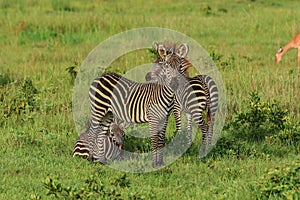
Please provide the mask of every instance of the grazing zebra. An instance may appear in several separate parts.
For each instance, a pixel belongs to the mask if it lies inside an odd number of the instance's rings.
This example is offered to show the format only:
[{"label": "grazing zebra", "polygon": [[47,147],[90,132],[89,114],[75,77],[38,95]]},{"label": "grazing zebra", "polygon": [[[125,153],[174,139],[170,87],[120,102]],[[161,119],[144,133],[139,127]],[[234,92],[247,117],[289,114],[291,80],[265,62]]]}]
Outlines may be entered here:
[{"label": "grazing zebra", "polygon": [[[87,156],[89,161],[98,161],[102,163],[102,164],[106,164],[106,160],[122,159],[122,152],[124,140],[125,133],[118,124],[111,122],[112,115],[110,111],[103,119],[101,125],[97,128],[97,132],[94,132],[95,130],[88,129],[79,136],[75,144],[72,154],[73,158],[77,155],[83,156]],[[103,146],[104,152],[104,158],[105,159],[101,158],[100,146]],[[104,134],[106,136],[102,140],[97,136]]]},{"label": "grazing zebra", "polygon": [[[174,92],[176,85],[176,80],[177,76],[175,74],[176,71],[171,68],[165,68],[163,65],[163,69],[158,71],[161,74],[156,74],[158,82],[152,83],[154,82],[141,83],[135,82],[114,73],[104,74],[95,79],[91,84],[89,92],[92,116],[91,121],[91,125],[89,131],[95,132],[96,131],[107,112],[112,112],[115,119],[121,120],[125,123],[140,123],[149,122],[149,128],[151,136],[152,154],[152,167],[163,165],[163,157],[162,150],[164,146],[165,131],[166,129],[168,117],[174,105]],[[100,146],[99,152],[102,152],[99,159],[102,160],[104,156],[104,149]],[[104,140],[105,136],[100,130],[96,132],[100,134],[98,137]],[[169,79],[168,80],[164,74],[168,74]],[[168,85],[164,84],[165,82],[169,83]]]},{"label": "grazing zebra", "polygon": [[[192,119],[194,120],[197,126],[201,128],[202,132],[202,153],[205,153],[206,149],[207,137],[209,146],[212,141],[214,121],[218,105],[218,92],[217,85],[211,77],[207,75],[198,75],[194,77],[188,77],[187,69],[193,65],[186,59],[188,51],[188,45],[182,44],[177,50],[175,45],[169,46],[162,44],[155,44],[155,48],[159,55],[158,59],[154,63],[152,68],[145,77],[147,81],[153,81],[157,80],[156,74],[163,68],[162,64],[175,69],[181,74],[178,81],[179,86],[175,93],[175,99],[174,110],[173,110],[176,122],[176,126],[179,133],[181,133],[181,110],[185,111],[187,118],[187,135],[189,144],[192,145]],[[203,120],[202,115],[203,111],[206,111],[207,123]]]}]

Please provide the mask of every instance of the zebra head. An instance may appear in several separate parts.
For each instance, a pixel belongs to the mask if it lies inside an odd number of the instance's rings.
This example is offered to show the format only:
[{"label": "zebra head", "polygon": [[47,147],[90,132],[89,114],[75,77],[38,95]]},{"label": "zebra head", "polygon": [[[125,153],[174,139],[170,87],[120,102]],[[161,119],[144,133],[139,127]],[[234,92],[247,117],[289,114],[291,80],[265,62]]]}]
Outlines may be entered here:
[{"label": "zebra head", "polygon": [[145,78],[147,82],[152,82],[157,83],[161,85],[165,85],[171,87],[174,91],[176,90],[178,86],[177,81],[179,76],[181,76],[179,72],[175,69],[170,67],[169,66],[164,60],[157,59],[153,64],[151,70],[146,74]]},{"label": "zebra head", "polygon": [[176,44],[160,44],[154,43],[154,47],[158,53],[160,62],[164,63],[170,67],[177,70],[182,74],[186,74],[188,68],[192,66],[192,65],[187,59],[187,55],[189,51],[189,49],[188,45],[184,43],[182,44],[177,48],[176,49]]},{"label": "zebra head", "polygon": [[155,42],[154,47],[158,54],[157,58],[154,62],[152,67],[145,77],[146,81],[154,80],[158,81],[158,74],[163,77],[164,80],[172,80],[171,74],[175,75],[174,74],[171,69],[175,69],[176,70],[182,75],[185,77],[188,77],[188,68],[192,66],[192,65],[187,59],[187,55],[189,51],[189,49],[188,45],[184,43],[182,44],[177,48],[175,43],[167,44],[160,44],[156,43]]},{"label": "zebra head", "polygon": [[152,81],[171,86],[172,89],[177,90],[178,86],[183,84],[188,76],[188,68],[192,66],[192,65],[186,58],[189,51],[189,48],[187,44],[181,44],[177,49],[175,43],[167,44],[162,44],[154,43],[154,47],[158,54],[158,58],[154,62],[150,70],[145,77],[146,81]]}]

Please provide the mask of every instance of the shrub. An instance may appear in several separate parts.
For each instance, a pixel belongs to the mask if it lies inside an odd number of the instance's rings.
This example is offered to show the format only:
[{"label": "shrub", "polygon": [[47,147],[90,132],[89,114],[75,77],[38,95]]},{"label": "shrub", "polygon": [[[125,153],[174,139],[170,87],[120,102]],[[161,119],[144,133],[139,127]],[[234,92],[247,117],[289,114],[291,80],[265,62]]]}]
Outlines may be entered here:
[{"label": "shrub", "polygon": [[0,86],[4,86],[9,84],[10,83],[14,81],[10,78],[10,77],[8,73],[0,73]]},{"label": "shrub", "polygon": [[296,162],[289,163],[282,167],[276,167],[273,169],[268,170],[260,179],[259,181],[254,184],[254,188],[257,189],[257,198],[260,199],[267,199],[271,197],[277,197],[287,199],[299,199],[300,195],[300,163],[296,161]]},{"label": "shrub", "polygon": [[70,78],[70,82],[73,86],[75,80],[78,73],[79,64],[78,62],[74,62],[74,65],[70,66],[65,69],[70,76],[71,80]]},{"label": "shrub", "polygon": [[269,159],[270,155],[283,157],[289,152],[293,151],[298,152],[300,151],[299,147],[300,135],[300,127],[299,123],[292,123],[288,116],[288,111],[281,108],[280,105],[272,101],[267,103],[262,101],[261,100],[257,92],[251,92],[248,101],[248,106],[245,111],[239,113],[231,120],[225,124],[222,136],[220,137],[216,146],[213,150],[211,154],[213,157],[217,156],[226,157],[230,156],[241,158],[254,157],[258,158]]},{"label": "shrub", "polygon": [[1,106],[1,111],[3,116],[8,117],[14,114],[20,115],[21,114],[25,112],[31,112],[36,109],[38,109],[38,105],[36,95],[38,92],[31,79],[26,79],[22,82],[16,82],[9,84],[4,87],[0,88],[1,90],[0,98]]},{"label": "shrub", "polygon": [[227,57],[229,58],[224,58],[224,56],[219,54],[214,51],[216,50],[211,50],[209,54],[212,59],[216,64],[216,65],[220,67],[220,69],[236,68],[235,67],[235,57],[233,56]]},{"label": "shrub", "polygon": [[248,109],[244,112],[237,114],[235,118],[224,127],[232,131],[232,133],[239,137],[254,141],[260,141],[266,138],[265,136],[276,134],[280,131],[285,130],[290,122],[288,115],[288,111],[281,108],[279,104],[275,101],[263,102],[259,96],[258,97],[258,92],[255,91],[250,93],[250,97],[248,101]]},{"label": "shrub", "polygon": [[[105,183],[101,181],[101,177],[97,175],[92,175],[88,177],[84,180],[84,184],[82,187],[78,188],[74,186],[65,186],[52,178],[48,177],[43,181],[44,186],[47,191],[46,195],[55,197],[61,199],[144,199],[146,198],[135,191],[133,192],[127,192],[130,187],[130,182],[127,178],[125,173],[119,177],[112,178],[112,181],[109,183]],[[34,194],[33,197],[41,197],[38,195]]]}]

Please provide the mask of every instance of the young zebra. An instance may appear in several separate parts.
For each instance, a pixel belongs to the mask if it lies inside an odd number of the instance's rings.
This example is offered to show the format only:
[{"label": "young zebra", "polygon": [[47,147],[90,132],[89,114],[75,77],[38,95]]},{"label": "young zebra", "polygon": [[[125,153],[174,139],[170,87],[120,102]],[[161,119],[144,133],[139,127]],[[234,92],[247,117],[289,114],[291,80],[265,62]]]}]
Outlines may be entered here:
[{"label": "young zebra", "polygon": [[[98,161],[103,164],[106,164],[106,160],[122,159],[123,148],[124,140],[125,133],[124,132],[119,125],[110,121],[112,117],[111,111],[104,118],[101,125],[96,129],[100,132],[94,132],[89,129],[89,128],[79,136],[74,146],[72,154],[73,158],[77,155],[82,156],[87,156],[89,161]],[[104,159],[100,159],[100,147],[102,144],[105,154]],[[98,138],[102,134],[106,134],[105,135],[104,139]],[[98,135],[97,133],[102,133]]]},{"label": "young zebra", "polygon": [[[95,79],[91,84],[89,92],[92,118],[91,119],[91,125],[88,131],[98,133],[99,141],[105,141],[105,132],[101,131],[97,131],[103,119],[107,112],[112,112],[115,119],[121,120],[125,123],[140,123],[149,122],[149,128],[151,136],[152,154],[152,167],[163,165],[163,152],[165,133],[168,117],[174,105],[174,88],[169,85],[157,84],[159,83],[168,82],[176,82],[175,70],[171,68],[165,68],[163,65],[164,70],[158,72],[162,74],[156,74],[158,78],[158,83],[140,83],[132,81],[115,73],[104,74]],[[99,161],[105,160],[105,152],[103,145],[99,145]],[[169,80],[167,80],[163,73],[169,74]]]},{"label": "young zebra", "polygon": [[[167,46],[163,44],[155,44],[155,48],[159,55],[158,59],[154,63],[151,69],[145,77],[147,81],[153,81],[157,80],[156,74],[163,68],[163,65],[176,69],[179,73],[178,83],[179,85],[175,93],[175,103],[173,112],[175,117],[177,130],[181,134],[181,110],[185,111],[187,118],[187,135],[189,144],[192,145],[192,120],[194,120],[197,126],[201,128],[202,132],[202,145],[201,149],[202,153],[205,153],[207,140],[208,138],[208,144],[211,146],[216,112],[218,107],[218,92],[217,85],[211,77],[207,75],[198,75],[192,78],[188,76],[187,69],[193,65],[186,59],[189,47],[183,43],[177,50],[175,45]],[[203,120],[202,115],[203,111],[206,111],[207,123]]]}]

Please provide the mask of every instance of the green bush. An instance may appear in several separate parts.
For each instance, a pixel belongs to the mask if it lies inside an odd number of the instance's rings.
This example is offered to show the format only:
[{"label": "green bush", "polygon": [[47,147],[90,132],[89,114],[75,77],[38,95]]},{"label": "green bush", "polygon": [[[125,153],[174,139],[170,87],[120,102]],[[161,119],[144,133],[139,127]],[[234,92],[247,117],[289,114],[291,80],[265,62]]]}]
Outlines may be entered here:
[{"label": "green bush", "polygon": [[[70,186],[65,186],[57,181],[50,177],[46,178],[43,183],[44,187],[47,191],[46,195],[54,197],[61,199],[145,199],[144,195],[140,195],[137,191],[132,192],[128,192],[130,186],[130,182],[124,173],[121,177],[112,178],[112,182],[108,183],[101,181],[101,177],[97,175],[92,175],[88,177],[83,181],[84,185],[80,187]],[[33,193],[32,198],[37,199],[42,197]]]},{"label": "green bush", "polygon": [[4,86],[9,84],[9,83],[13,82],[13,81],[9,75],[8,73],[0,73],[0,86]]},{"label": "green bush", "polygon": [[222,69],[235,68],[236,64],[235,63],[235,57],[233,56],[227,57],[229,58],[224,58],[224,56],[217,53],[216,52],[215,50],[211,50],[209,54],[212,59],[216,64],[217,67],[218,65],[220,69]]},{"label": "green bush", "polygon": [[70,66],[65,69],[70,76],[71,80],[72,81],[70,81],[73,86],[75,80],[78,73],[79,65],[79,63],[75,62],[74,61],[74,65]]},{"label": "green bush", "polygon": [[77,10],[76,8],[71,5],[71,1],[69,0],[52,0],[51,2],[53,10],[58,11],[66,11],[73,12]]},{"label": "green bush", "polygon": [[229,157],[246,158],[251,157],[268,159],[272,156],[277,156],[284,157],[289,151],[300,152],[299,146],[300,140],[300,127],[299,123],[291,122],[288,116],[288,111],[281,108],[280,105],[274,102],[270,103],[262,102],[257,92],[252,92],[248,101],[248,106],[244,112],[239,113],[231,120],[225,124],[223,132],[211,154],[214,157]]},{"label": "green bush", "polygon": [[258,92],[255,91],[250,93],[250,97],[248,101],[248,106],[247,110],[236,115],[236,116],[233,120],[226,124],[225,128],[229,129],[234,134],[239,137],[249,140],[255,141],[259,141],[264,140],[266,136],[277,134],[280,130],[281,131],[285,130],[290,122],[288,115],[288,111],[281,108],[279,104],[275,101],[263,102],[259,96],[258,97]]},{"label": "green bush", "polygon": [[257,189],[257,199],[267,199],[271,197],[277,197],[290,200],[295,199],[295,200],[300,198],[300,165],[299,160],[295,162],[289,163],[282,167],[276,167],[267,171],[260,179],[259,181],[254,184],[254,188]]},{"label": "green bush", "polygon": [[16,82],[9,84],[4,87],[0,88],[1,90],[0,99],[2,116],[8,117],[14,114],[20,115],[20,114],[28,112],[32,112],[33,110],[38,109],[38,105],[36,96],[38,93],[38,91],[34,85],[31,79],[26,79],[22,82]]}]

